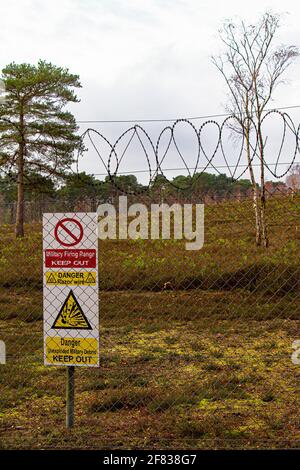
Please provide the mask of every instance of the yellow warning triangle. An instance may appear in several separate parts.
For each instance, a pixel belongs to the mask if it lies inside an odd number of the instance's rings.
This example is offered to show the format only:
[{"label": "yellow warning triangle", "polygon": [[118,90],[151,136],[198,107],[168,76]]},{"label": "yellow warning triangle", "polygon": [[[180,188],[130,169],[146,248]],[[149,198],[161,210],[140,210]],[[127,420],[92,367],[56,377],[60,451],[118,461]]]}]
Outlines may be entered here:
[{"label": "yellow warning triangle", "polygon": [[62,306],[58,315],[52,327],[52,328],[57,329],[86,329],[91,330],[92,328],[85,315],[75,296],[73,291],[71,289],[65,301]]},{"label": "yellow warning triangle", "polygon": [[93,273],[89,273],[85,281],[85,283],[95,283],[96,281],[96,277]]},{"label": "yellow warning triangle", "polygon": [[48,285],[50,283],[56,283],[56,281],[55,277],[53,273],[51,273],[48,278],[47,281]]}]

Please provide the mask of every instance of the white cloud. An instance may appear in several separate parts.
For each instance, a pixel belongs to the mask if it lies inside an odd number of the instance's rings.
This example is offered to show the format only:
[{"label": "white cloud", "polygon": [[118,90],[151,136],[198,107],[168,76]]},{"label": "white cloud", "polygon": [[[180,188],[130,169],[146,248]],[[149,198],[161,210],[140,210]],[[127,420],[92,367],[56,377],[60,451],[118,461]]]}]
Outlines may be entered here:
[{"label": "white cloud", "polygon": [[[223,112],[222,104],[226,101],[224,83],[211,63],[210,56],[220,48],[217,31],[224,18],[240,15],[247,21],[253,21],[269,7],[280,12],[283,7],[280,1],[252,0],[250,9],[249,3],[238,0],[228,0],[224,2],[215,2],[204,0],[59,0],[48,2],[41,0],[0,0],[1,23],[0,36],[0,67],[12,61],[21,62],[36,62],[40,58],[68,67],[72,72],[80,75],[83,86],[79,93],[82,102],[72,108],[78,119],[131,119],[181,117]],[[288,11],[278,38],[278,42],[300,44],[298,21],[300,6],[295,0],[285,0],[284,10]],[[274,105],[279,106],[300,104],[300,62],[288,71],[289,84],[278,89]],[[93,158],[87,166],[90,171],[97,170]],[[105,127],[105,132],[111,135],[118,131]]]}]

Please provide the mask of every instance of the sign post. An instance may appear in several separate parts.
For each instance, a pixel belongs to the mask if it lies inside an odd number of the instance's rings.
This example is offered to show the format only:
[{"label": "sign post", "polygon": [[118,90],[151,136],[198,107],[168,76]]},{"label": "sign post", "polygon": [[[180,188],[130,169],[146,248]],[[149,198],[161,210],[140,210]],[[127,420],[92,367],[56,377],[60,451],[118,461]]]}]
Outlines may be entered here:
[{"label": "sign post", "polygon": [[67,376],[66,397],[66,425],[67,429],[70,429],[74,424],[74,395],[75,389],[74,391],[75,384],[74,379],[75,367],[73,366],[68,366],[67,369]]},{"label": "sign post", "polygon": [[66,424],[69,429],[74,423],[74,366],[84,366],[95,367],[99,366],[99,311],[98,288],[98,254],[97,213],[45,213],[43,217],[43,282],[44,304],[44,365],[62,365],[67,366],[67,376],[66,399],[67,404],[66,417]]}]

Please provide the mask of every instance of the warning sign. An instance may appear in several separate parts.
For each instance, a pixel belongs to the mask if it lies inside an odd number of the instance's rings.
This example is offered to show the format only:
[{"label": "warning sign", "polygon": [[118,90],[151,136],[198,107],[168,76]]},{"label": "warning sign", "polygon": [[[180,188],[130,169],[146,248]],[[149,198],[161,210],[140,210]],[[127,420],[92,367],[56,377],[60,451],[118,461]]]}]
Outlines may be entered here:
[{"label": "warning sign", "polygon": [[43,240],[44,262],[43,274],[44,278],[44,361],[46,365],[99,366],[99,311],[97,258],[98,248],[97,225],[97,215],[93,213],[52,213],[43,215]]},{"label": "warning sign", "polygon": [[96,272],[89,272],[85,271],[81,272],[71,271],[63,271],[55,272],[49,271],[45,273],[46,279],[46,285],[72,285],[70,286],[78,285],[89,285],[96,286]]},{"label": "warning sign", "polygon": [[66,268],[96,268],[96,249],[84,249],[80,250],[76,249],[57,249],[55,250],[45,250],[45,266],[49,268],[57,268],[61,267]]},{"label": "warning sign", "polygon": [[87,319],[72,290],[71,290],[68,295],[52,327],[52,328],[57,329],[92,329]]},{"label": "warning sign", "polygon": [[76,339],[69,337],[61,337],[58,336],[54,337],[50,337],[46,338],[45,350],[47,363],[50,364],[58,365],[63,363],[67,365],[97,365],[98,361],[98,340],[92,338],[84,339]]}]

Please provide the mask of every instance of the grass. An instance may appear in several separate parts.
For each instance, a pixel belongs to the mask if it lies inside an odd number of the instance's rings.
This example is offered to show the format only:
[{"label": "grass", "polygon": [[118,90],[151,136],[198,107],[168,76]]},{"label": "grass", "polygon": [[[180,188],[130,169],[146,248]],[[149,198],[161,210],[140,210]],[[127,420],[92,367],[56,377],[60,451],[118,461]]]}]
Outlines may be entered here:
[{"label": "grass", "polygon": [[[76,425],[70,436],[66,432],[64,426],[65,400],[65,368],[42,367],[42,351],[38,343],[23,341],[23,357],[11,362],[9,368],[2,368],[0,387],[1,391],[0,426],[2,447],[42,448],[47,447],[112,447],[159,448],[163,442],[166,448],[175,448],[180,441],[183,448],[204,448],[216,446],[228,447],[233,438],[242,447],[254,447],[256,441],[281,442],[289,438],[295,447],[297,443],[299,421],[295,420],[300,403],[298,388],[299,372],[290,360],[292,340],[300,325],[299,321],[286,322],[280,325],[278,320],[241,322],[233,325],[231,320],[216,320],[215,327],[219,333],[212,332],[210,323],[205,318],[188,323],[175,321],[171,328],[165,322],[154,332],[147,332],[147,322],[143,322],[128,332],[124,326],[109,326],[105,321],[102,325],[102,357],[100,370],[76,369]],[[10,319],[10,339],[17,338],[20,327],[26,336],[33,339],[42,335],[42,324],[38,321],[39,328],[34,332],[30,331],[32,324]],[[199,361],[196,343],[204,347],[203,358]],[[222,351],[222,357],[216,357],[215,352],[219,347]],[[265,343],[272,341],[272,348],[264,348]],[[159,344],[162,349],[153,351],[153,346]],[[90,433],[93,437],[93,442],[85,440]],[[220,331],[224,332],[220,345]],[[177,339],[169,343],[170,336]]]},{"label": "grass", "polygon": [[14,240],[12,227],[7,225],[0,227],[0,338],[6,342],[8,357],[7,366],[0,366],[0,448],[76,448],[135,449],[299,447],[299,368],[291,363],[292,342],[299,337],[299,200],[286,198],[269,200],[270,247],[267,251],[254,247],[251,203],[224,203],[206,208],[206,246],[199,252],[186,252],[183,241],[108,241],[100,243],[100,307],[101,365],[99,369],[77,368],[75,373],[76,423],[72,432],[65,431],[65,368],[43,366],[41,228],[40,224],[27,225],[25,240]]},{"label": "grass", "polygon": [[[298,259],[299,251],[299,211],[300,195],[291,200],[287,197],[268,200],[268,212],[270,247],[267,251],[262,248],[254,248],[253,210],[251,200],[240,203],[229,202],[207,207],[205,214],[205,243],[202,251],[186,251],[184,240],[115,240],[100,242],[101,256],[99,260],[100,288],[103,291],[131,290],[136,291],[161,291],[167,282],[171,290],[188,290],[201,289],[224,290],[243,289],[283,295],[300,288]],[[26,226],[26,238],[17,240],[13,238],[13,228],[8,225],[1,226],[0,251],[0,286],[34,290],[42,287],[42,241],[40,224],[36,223]],[[18,269],[11,269],[11,264],[17,253]]]}]

